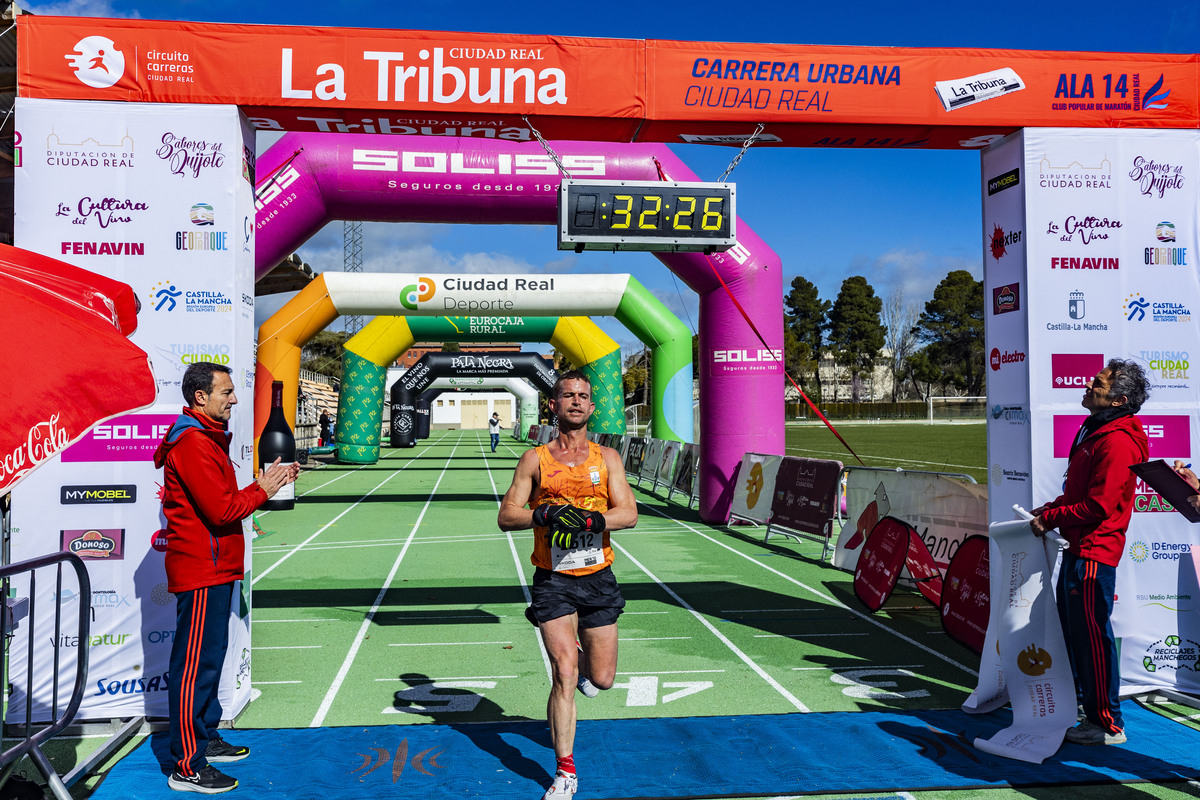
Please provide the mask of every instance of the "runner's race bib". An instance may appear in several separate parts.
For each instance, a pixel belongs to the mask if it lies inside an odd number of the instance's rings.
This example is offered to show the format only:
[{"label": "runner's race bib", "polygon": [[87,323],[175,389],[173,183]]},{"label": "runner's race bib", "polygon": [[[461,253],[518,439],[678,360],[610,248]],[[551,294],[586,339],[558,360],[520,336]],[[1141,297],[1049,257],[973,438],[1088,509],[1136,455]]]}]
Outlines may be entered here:
[{"label": "runner's race bib", "polygon": [[603,533],[575,533],[575,548],[565,549],[550,544],[550,554],[553,571],[558,572],[596,566],[604,562],[603,539]]}]

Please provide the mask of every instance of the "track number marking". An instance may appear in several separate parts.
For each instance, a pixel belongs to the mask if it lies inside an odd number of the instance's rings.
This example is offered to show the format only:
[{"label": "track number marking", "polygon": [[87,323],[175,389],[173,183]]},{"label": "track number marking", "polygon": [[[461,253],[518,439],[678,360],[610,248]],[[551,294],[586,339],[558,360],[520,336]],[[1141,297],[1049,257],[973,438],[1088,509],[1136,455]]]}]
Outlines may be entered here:
[{"label": "track number marking", "polygon": [[[463,713],[473,711],[484,697],[481,693],[460,691],[467,689],[495,689],[497,681],[465,681],[437,681],[404,689],[395,693],[396,702],[401,705],[388,707],[382,710],[384,714],[437,712],[438,713]],[[438,694],[438,690],[459,690],[452,693]]]},{"label": "track number marking", "polygon": [[902,676],[917,679],[917,674],[904,669],[857,669],[855,670],[841,670],[830,675],[830,680],[836,684],[845,685],[841,692],[846,696],[858,699],[888,700],[921,698],[929,696],[929,691],[922,689],[900,692],[886,690],[897,688],[898,683],[892,680],[870,680],[883,676]]},{"label": "track number marking", "polygon": [[662,689],[676,689],[659,697],[659,678],[655,676],[631,676],[628,681],[613,684],[613,689],[626,689],[628,693],[626,703],[626,707],[643,707],[654,706],[660,702],[665,704],[708,689],[714,685],[712,681],[675,681],[661,682]]}]

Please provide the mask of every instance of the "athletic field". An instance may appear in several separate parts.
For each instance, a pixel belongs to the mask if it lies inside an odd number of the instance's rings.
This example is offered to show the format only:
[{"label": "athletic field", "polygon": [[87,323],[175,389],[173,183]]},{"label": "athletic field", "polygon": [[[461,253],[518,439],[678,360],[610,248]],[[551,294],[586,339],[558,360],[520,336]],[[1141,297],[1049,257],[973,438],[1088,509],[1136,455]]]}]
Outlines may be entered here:
[{"label": "athletic field", "polygon": [[[987,474],[985,425],[983,421],[928,424],[920,421],[902,422],[841,422],[834,420],[831,424],[868,467],[895,468],[969,475],[978,482],[984,482]],[[786,427],[786,446],[788,455],[841,461],[845,466],[856,466],[858,461],[823,423],[807,422]]]},{"label": "athletic field", "polygon": [[[408,725],[404,747],[433,728],[492,732],[499,743],[508,729],[539,731],[544,724],[549,666],[537,632],[522,616],[529,597],[531,532],[503,533],[495,525],[498,504],[524,445],[504,437],[494,456],[483,431],[437,431],[414,449],[387,450],[379,463],[368,466],[325,465],[302,473],[295,511],[259,514],[262,535],[254,542],[253,607],[253,701],[235,724],[243,737],[261,735],[259,729],[324,729],[326,735]],[[884,714],[912,720],[943,712],[953,725],[974,682],[978,658],[942,634],[936,610],[914,594],[896,594],[881,614],[868,615],[853,596],[848,574],[819,562],[820,544],[773,538],[765,544],[759,529],[708,526],[690,509],[634,486],[641,510],[637,528],[613,534],[615,570],[629,605],[621,619],[617,684],[594,700],[578,696],[580,725],[617,726],[684,719],[696,732],[750,718],[806,728],[805,719],[837,723]],[[972,776],[953,774],[946,784],[911,786],[897,775],[896,784],[844,794],[836,772],[813,766],[807,796],[861,798],[1078,798],[1199,797],[1200,789],[1183,779],[1148,783],[1051,778],[1040,788],[954,788]],[[869,466],[895,467],[896,452],[913,452],[912,468],[984,475],[983,424],[956,426],[838,426]],[[76,797],[111,798],[135,761],[151,758],[144,738],[121,752],[102,775],[72,789]],[[442,763],[396,774],[369,796],[428,797],[424,773],[475,767],[442,755]],[[848,772],[889,757],[888,750],[862,753],[856,739],[825,734],[829,743],[805,742]],[[576,747],[582,798],[618,796],[596,785],[596,776],[617,769],[593,740]],[[853,461],[826,430],[808,427],[788,429],[788,453]],[[707,791],[681,793],[668,784],[642,797],[746,797],[735,774]],[[99,745],[97,740],[65,739],[51,751],[60,767]],[[246,784],[231,796],[256,797],[253,758],[222,767]],[[328,780],[351,780],[366,764],[350,753]],[[792,796],[787,781],[752,796]],[[763,722],[763,753],[778,747]],[[670,764],[685,753],[649,753]],[[153,784],[166,796],[165,777],[152,775]],[[288,770],[326,768],[295,762]],[[336,788],[312,797],[338,797]]]}]

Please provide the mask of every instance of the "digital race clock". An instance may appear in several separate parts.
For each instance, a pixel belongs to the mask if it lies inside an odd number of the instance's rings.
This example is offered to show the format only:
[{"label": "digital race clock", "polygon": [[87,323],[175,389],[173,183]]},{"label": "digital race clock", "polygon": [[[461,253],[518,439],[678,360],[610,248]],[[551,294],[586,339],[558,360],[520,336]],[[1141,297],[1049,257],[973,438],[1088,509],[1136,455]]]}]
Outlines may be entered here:
[{"label": "digital race clock", "polygon": [[733,184],[702,182],[591,180],[563,179],[558,198],[559,250],[617,250],[707,252],[724,251],[736,244],[735,188]]}]

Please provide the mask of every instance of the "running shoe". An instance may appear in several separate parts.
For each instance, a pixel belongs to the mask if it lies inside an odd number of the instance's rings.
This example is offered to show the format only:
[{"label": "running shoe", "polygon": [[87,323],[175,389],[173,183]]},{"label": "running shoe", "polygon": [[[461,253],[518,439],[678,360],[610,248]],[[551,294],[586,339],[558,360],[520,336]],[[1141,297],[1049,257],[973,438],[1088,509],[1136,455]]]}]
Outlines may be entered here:
[{"label": "running shoe", "polygon": [[199,771],[186,776],[177,771],[172,774],[168,780],[169,788],[176,791],[184,791],[211,794],[216,794],[231,791],[239,785],[237,780],[220,772],[214,766],[207,765]]},{"label": "running shoe", "polygon": [[209,740],[205,752],[205,759],[211,763],[226,763],[239,761],[245,758],[251,753],[249,747],[232,745],[219,736]]},{"label": "running shoe", "polygon": [[[595,698],[601,690],[593,684],[589,679],[581,673],[578,680],[577,685],[578,690],[587,698]],[[580,659],[582,662],[583,652],[581,645],[577,641],[577,647],[579,651]]]},{"label": "running shoe", "polygon": [[551,786],[548,788],[543,796],[542,800],[570,800],[576,792],[578,783],[576,775],[558,771]]},{"label": "running shoe", "polygon": [[1122,744],[1126,742],[1127,738],[1123,731],[1112,733],[1086,719],[1074,727],[1067,730],[1065,736],[1067,741],[1079,744],[1090,745],[1101,745]]}]

